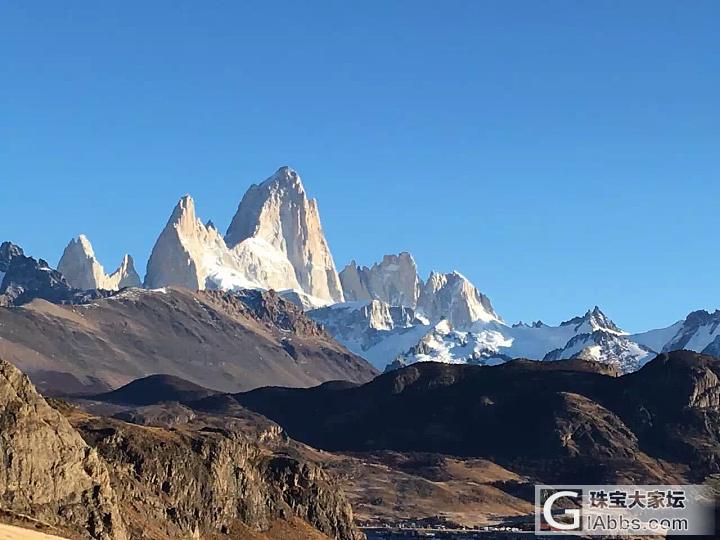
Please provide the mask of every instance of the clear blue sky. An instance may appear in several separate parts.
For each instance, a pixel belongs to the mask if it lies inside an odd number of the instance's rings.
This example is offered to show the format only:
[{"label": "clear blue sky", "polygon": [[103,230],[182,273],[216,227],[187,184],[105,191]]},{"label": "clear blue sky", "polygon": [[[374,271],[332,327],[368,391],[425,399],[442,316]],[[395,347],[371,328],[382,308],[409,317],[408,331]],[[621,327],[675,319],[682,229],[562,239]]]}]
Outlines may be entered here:
[{"label": "clear blue sky", "polygon": [[56,263],[68,239],[86,232],[106,267],[115,267],[126,250],[136,258],[141,274],[155,239],[181,194],[193,194],[201,215],[225,229],[245,189],[287,163],[299,171],[311,196],[318,198],[324,227],[339,268],[352,258],[367,265],[389,252],[412,251],[422,271],[458,269],[472,279],[508,321],[538,319],[557,323],[597,303],[622,326],[633,331],[672,323],[693,309],[720,307],[720,252],[717,244],[720,214],[720,1],[540,1],[194,2],[172,1],[74,2],[6,0],[0,4],[0,238],[16,241],[32,254]]}]

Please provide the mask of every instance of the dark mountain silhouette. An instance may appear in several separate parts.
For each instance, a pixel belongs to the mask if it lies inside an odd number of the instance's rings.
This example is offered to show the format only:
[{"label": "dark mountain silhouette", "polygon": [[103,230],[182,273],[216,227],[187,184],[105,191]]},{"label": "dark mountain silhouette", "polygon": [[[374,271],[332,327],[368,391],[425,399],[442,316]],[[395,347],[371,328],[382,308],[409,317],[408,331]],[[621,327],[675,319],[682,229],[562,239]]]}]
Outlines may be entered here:
[{"label": "dark mountain silhouette", "polygon": [[166,401],[192,401],[202,399],[217,393],[217,392],[193,383],[179,377],[165,374],[157,374],[136,380],[116,390],[94,396],[90,399],[115,403],[138,405],[148,405]]},{"label": "dark mountain silhouette", "polygon": [[[234,401],[279,423],[292,437],[322,449],[334,451],[419,451],[485,458],[550,481],[582,478],[584,482],[666,480],[684,475],[696,480],[720,470],[720,381],[720,360],[684,350],[660,355],[636,373],[616,378],[590,369],[590,363],[514,361],[494,367],[420,363],[381,376],[362,386],[348,388],[326,385],[308,389],[269,387],[233,395]],[[190,404],[194,409],[230,414],[230,400],[213,397]]]}]

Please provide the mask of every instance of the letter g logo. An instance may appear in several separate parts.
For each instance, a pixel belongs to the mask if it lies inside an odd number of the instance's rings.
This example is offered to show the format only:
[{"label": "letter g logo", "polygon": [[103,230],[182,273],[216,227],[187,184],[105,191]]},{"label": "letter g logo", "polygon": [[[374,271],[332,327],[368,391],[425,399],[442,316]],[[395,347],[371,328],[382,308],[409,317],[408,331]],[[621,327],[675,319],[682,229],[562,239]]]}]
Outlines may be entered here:
[{"label": "letter g logo", "polygon": [[548,524],[555,529],[560,530],[576,530],[580,529],[580,511],[577,509],[568,509],[564,510],[564,515],[572,516],[572,523],[562,523],[556,520],[552,514],[552,505],[559,499],[565,497],[576,499],[581,495],[577,492],[568,490],[566,491],[558,491],[547,498],[543,505],[543,517]]}]

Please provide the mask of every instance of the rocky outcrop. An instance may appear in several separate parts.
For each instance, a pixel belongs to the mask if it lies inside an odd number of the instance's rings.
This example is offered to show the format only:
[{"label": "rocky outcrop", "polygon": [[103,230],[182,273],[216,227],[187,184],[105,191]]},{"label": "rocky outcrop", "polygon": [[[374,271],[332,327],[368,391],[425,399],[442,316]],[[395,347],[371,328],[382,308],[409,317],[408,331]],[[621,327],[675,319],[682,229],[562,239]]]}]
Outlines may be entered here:
[{"label": "rocky outcrop", "polygon": [[134,267],[133,259],[128,255],[124,255],[120,265],[115,271],[108,275],[96,257],[92,246],[88,238],[84,235],[80,235],[67,245],[58,264],[58,270],[72,287],[82,290],[100,289],[109,290],[117,290],[127,287],[137,287],[141,285],[141,281]]},{"label": "rocky outcrop", "polygon": [[371,268],[358,266],[354,261],[347,265],[340,274],[340,278],[346,301],[352,301],[376,299],[394,306],[404,306],[413,308],[416,306],[420,291],[421,282],[418,276],[415,261],[409,253],[403,252],[397,255],[384,255],[382,262],[373,264]]},{"label": "rocky outcrop", "polygon": [[282,167],[272,176],[260,184],[251,186],[242,199],[225,237],[228,246],[234,247],[251,238],[262,240],[285,255],[292,265],[300,288],[310,295],[329,302],[339,302],[343,300],[342,288],[331,253],[322,229],[316,200],[307,197],[299,175],[288,167]]},{"label": "rocky outcrop", "polygon": [[272,291],[244,290],[232,293],[225,291],[208,291],[202,296],[207,300],[217,305],[225,312],[260,322],[268,328],[276,331],[287,332],[303,337],[320,337],[330,340],[329,334],[317,323],[306,315],[296,304]]},{"label": "rocky outcrop", "polygon": [[[243,419],[197,416],[193,411],[172,402],[167,415],[154,414],[146,408],[131,417],[150,422],[150,428],[82,413],[58,400],[53,408],[36,391],[26,376],[14,367],[0,359],[0,481],[0,509],[4,520],[38,523],[61,537],[92,540],[166,540],[177,538],[241,538],[243,530],[266,531],[279,521],[299,520],[334,540],[359,540],[364,537],[355,529],[351,508],[333,480],[317,465],[301,457],[291,457],[297,443],[288,440],[278,426],[247,410]],[[171,415],[174,419],[173,429],[158,427],[155,422],[166,422]]]},{"label": "rocky outcrop", "polygon": [[12,261],[15,257],[24,255],[22,248],[10,242],[4,241],[0,246],[0,284],[4,276],[4,275],[8,270]]},{"label": "rocky outcrop", "polygon": [[36,299],[41,299],[56,303],[80,303],[110,295],[107,291],[95,290],[83,291],[70,286],[62,274],[49,266],[47,262],[42,259],[37,260],[24,255],[22,249],[12,243],[6,242],[0,246],[0,306],[19,306],[30,302]]},{"label": "rocky outcrop", "polygon": [[241,524],[258,531],[267,530],[275,520],[299,518],[331,538],[338,540],[359,540],[363,536],[354,528],[351,510],[344,497],[321,469],[309,462],[273,452],[272,446],[283,444],[282,433],[273,425],[260,434],[251,439],[245,435],[248,430],[236,428],[233,419],[225,419],[215,424],[207,417],[171,431],[156,427],[135,426],[116,420],[97,418],[79,418],[76,425],[85,438],[109,464],[121,507],[130,520],[128,524],[132,538],[239,537],[232,533]]},{"label": "rocky outcrop", "polygon": [[47,262],[42,259],[38,260],[25,256],[15,245],[11,257],[6,257],[4,276],[0,285],[0,305],[21,304],[36,298],[42,298],[55,302],[67,301],[75,293],[60,273],[49,266]]},{"label": "rocky outcrop", "polygon": [[422,288],[418,300],[417,311],[432,321],[447,319],[454,328],[461,329],[467,328],[477,321],[487,322],[499,319],[492,306],[488,297],[478,291],[476,287],[466,278],[462,274],[455,272],[444,274],[433,272]]},{"label": "rocky outcrop", "polygon": [[0,509],[11,515],[27,516],[84,538],[106,540],[125,540],[127,537],[106,467],[95,451],[87,445],[66,419],[37,393],[27,377],[13,366],[0,359],[0,485]]}]

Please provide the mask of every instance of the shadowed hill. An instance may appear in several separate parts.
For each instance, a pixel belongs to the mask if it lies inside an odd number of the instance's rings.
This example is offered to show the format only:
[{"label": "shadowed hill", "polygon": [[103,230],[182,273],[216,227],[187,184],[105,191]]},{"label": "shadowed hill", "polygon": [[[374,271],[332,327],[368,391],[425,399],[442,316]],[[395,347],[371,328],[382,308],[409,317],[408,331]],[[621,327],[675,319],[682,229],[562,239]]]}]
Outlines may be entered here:
[{"label": "shadowed hill", "polygon": [[166,401],[192,401],[202,399],[217,393],[217,392],[172,375],[158,374],[136,380],[116,390],[90,397],[94,399],[106,402],[139,405],[148,405]]},{"label": "shadowed hill", "polygon": [[[490,367],[428,363],[420,363],[380,376],[367,384],[353,388],[322,386],[308,389],[264,388],[233,395],[236,402],[281,424],[290,436],[320,448],[337,451],[392,450],[434,452],[464,456],[484,457],[552,481],[581,477],[585,482],[618,480],[629,481],[666,480],[685,473],[694,480],[720,470],[720,412],[720,360],[681,350],[659,356],[635,374],[617,377],[595,372],[591,365],[568,362],[536,362],[521,360]],[[208,399],[190,405],[199,410],[227,407],[228,401]]]}]

